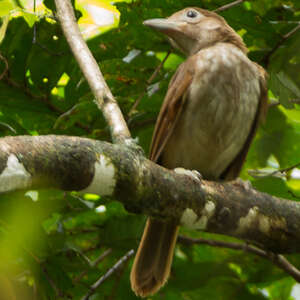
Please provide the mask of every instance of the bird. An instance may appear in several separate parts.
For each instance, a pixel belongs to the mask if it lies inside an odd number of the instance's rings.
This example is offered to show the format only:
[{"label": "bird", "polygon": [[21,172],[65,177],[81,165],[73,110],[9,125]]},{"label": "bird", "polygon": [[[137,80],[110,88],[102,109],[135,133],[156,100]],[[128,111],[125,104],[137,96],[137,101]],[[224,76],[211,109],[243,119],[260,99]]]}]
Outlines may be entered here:
[{"label": "bird", "polygon": [[[186,59],[177,69],[170,81],[169,86],[157,119],[150,148],[150,160],[169,169],[183,168],[198,171],[205,180],[226,181],[234,180],[238,177],[259,124],[266,114],[267,108],[267,74],[265,70],[247,57],[247,49],[240,35],[231,28],[223,17],[214,12],[196,7],[189,7],[175,13],[167,18],[145,20],[143,24],[165,35],[173,47],[185,55]],[[166,282],[169,276],[179,227],[179,220],[164,220],[148,217],[146,224],[133,264],[130,276],[131,287],[137,296],[144,297],[155,294]]]}]

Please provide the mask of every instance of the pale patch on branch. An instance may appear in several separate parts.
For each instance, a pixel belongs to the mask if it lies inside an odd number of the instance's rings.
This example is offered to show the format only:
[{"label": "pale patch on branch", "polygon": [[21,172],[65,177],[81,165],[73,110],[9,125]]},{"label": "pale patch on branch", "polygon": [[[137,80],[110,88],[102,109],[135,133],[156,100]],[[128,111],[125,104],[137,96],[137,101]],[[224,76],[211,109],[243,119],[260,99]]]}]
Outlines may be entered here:
[{"label": "pale patch on branch", "polygon": [[107,156],[100,154],[99,158],[95,163],[95,169],[94,176],[92,180],[92,181],[88,187],[81,191],[83,193],[92,193],[97,194],[101,196],[109,196],[113,194],[116,183],[116,181],[115,177],[116,171],[114,166],[110,159]]},{"label": "pale patch on branch", "polygon": [[207,226],[207,224],[210,218],[214,215],[216,207],[213,201],[207,201],[202,211],[202,214],[200,218],[198,216],[193,210],[189,208],[185,209],[185,210],[181,218],[181,224],[191,229],[201,230],[205,230]]},{"label": "pale patch on branch", "polygon": [[254,206],[254,207],[250,209],[248,213],[245,217],[241,217],[239,221],[237,232],[240,234],[246,232],[252,227],[256,224],[256,228],[257,226],[261,232],[267,235],[271,233],[272,228],[276,228],[276,229],[280,228],[285,229],[286,227],[286,222],[284,218],[273,218],[270,216],[266,216],[260,213],[258,207]]},{"label": "pale patch on branch", "polygon": [[30,187],[31,183],[31,174],[25,169],[24,165],[19,162],[18,158],[13,153],[8,156],[6,168],[3,171],[0,176],[0,192],[4,192],[12,190],[25,188]]}]

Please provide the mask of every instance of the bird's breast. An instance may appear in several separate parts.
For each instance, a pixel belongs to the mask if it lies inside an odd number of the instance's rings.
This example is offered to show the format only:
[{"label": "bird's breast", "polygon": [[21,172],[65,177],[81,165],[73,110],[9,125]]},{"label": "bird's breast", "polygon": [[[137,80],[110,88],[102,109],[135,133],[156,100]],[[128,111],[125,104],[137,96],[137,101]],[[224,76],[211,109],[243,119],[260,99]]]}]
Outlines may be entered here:
[{"label": "bird's breast", "polygon": [[220,48],[210,52],[201,53],[196,60],[197,65],[192,83],[185,96],[187,97],[185,106],[177,123],[174,132],[167,143],[162,155],[163,164],[170,168],[180,167],[197,170],[207,179],[217,179],[221,175],[243,148],[252,127],[257,110],[260,91],[257,67],[242,53],[237,49],[225,49]]}]

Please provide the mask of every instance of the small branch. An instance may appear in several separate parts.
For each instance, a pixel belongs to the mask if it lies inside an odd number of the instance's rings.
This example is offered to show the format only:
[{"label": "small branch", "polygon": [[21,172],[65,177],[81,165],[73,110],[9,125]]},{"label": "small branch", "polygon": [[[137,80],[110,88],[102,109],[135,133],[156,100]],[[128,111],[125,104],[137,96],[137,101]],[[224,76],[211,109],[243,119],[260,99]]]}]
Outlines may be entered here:
[{"label": "small branch", "polygon": [[78,109],[78,108],[81,104],[82,103],[78,103],[76,104],[71,108],[67,111],[61,114],[56,120],[53,126],[53,129],[57,129],[60,123],[65,120],[65,119],[70,117],[71,115],[75,114]]},{"label": "small branch", "polygon": [[[112,251],[112,249],[110,248],[105,251],[93,262],[92,261],[91,265],[88,267],[93,268],[97,267],[99,263],[105,259]],[[75,278],[74,277],[73,284],[75,284],[81,280],[88,272],[88,270],[85,270]]]},{"label": "small branch", "polygon": [[131,130],[134,129],[140,129],[147,126],[152,125],[154,124],[157,118],[155,117],[151,117],[153,118],[146,119],[135,121],[135,119],[133,118],[129,120],[128,121],[128,125]]},{"label": "small branch", "polygon": [[275,46],[268,52],[266,56],[261,59],[260,63],[266,64],[265,65],[267,68],[269,64],[271,56],[276,52],[279,47],[283,45],[285,41],[297,32],[300,28],[300,23],[289,32],[281,37],[281,38]]},{"label": "small branch", "polygon": [[97,63],[86,44],[79,30],[76,20],[73,8],[69,0],[55,0],[57,11],[57,16],[61,24],[63,31],[73,53],[95,97],[96,103],[101,110],[110,128],[112,139],[116,142],[122,142],[126,139],[130,138],[130,133],[128,129],[119,107],[104,79]]},{"label": "small branch", "polygon": [[7,74],[8,70],[8,64],[7,59],[3,56],[2,56],[0,52],[0,60],[1,60],[3,61],[5,66],[3,71],[0,75],[0,79],[1,81],[6,74]]},{"label": "small branch", "polygon": [[[268,108],[279,106],[277,105],[281,105],[282,104],[278,101],[277,100],[270,102],[268,106],[270,107]],[[300,99],[293,99],[289,101],[291,104],[296,104],[300,105]],[[272,100],[271,98],[270,100]]]},{"label": "small branch", "polygon": [[106,279],[108,278],[122,266],[134,253],[134,250],[132,249],[126,253],[117,263],[102,276],[91,286],[90,287],[88,293],[81,299],[84,300],[89,300],[90,296],[92,296],[95,292]]},{"label": "small branch", "polygon": [[[284,168],[271,172],[256,170],[248,170],[248,174],[255,178],[273,177],[279,177],[281,178],[286,175],[286,173],[300,166],[300,163],[297,163],[293,165],[286,168]],[[283,175],[284,173],[285,175]]]},{"label": "small branch", "polygon": [[299,167],[300,165],[300,163],[297,163],[293,165],[286,168],[281,169],[276,172],[285,173],[286,173],[294,169],[295,168]]},{"label": "small branch", "polygon": [[219,12],[224,11],[233,7],[239,5],[247,0],[237,0],[235,1],[234,1],[228,4],[222,6],[214,10],[214,12]]},{"label": "small branch", "polygon": [[140,95],[133,105],[128,114],[129,117],[133,114],[139,104],[141,100],[144,96],[147,90],[147,86],[151,84],[158,74],[169,56],[171,54],[171,50],[170,52],[169,50],[165,57],[157,67],[151,76],[147,81],[147,85],[143,92]]},{"label": "small branch", "polygon": [[4,122],[0,122],[0,126],[6,127],[8,129],[14,134],[17,134],[17,132],[13,127],[8,124]]},{"label": "small branch", "polygon": [[205,244],[210,246],[224,248],[228,248],[236,250],[240,250],[257,255],[266,259],[272,262],[291,276],[298,282],[300,282],[300,271],[285,258],[284,256],[275,254],[274,253],[265,251],[256,247],[246,244],[234,243],[215,240],[201,239],[203,238],[196,239],[183,236],[179,236],[178,241],[183,244],[187,245],[200,244]]},{"label": "small branch", "polygon": [[120,269],[118,273],[116,275],[117,278],[115,280],[111,290],[111,294],[107,297],[107,300],[112,300],[114,299],[119,286],[121,281],[122,276],[123,276],[129,262],[129,260],[127,260]]},{"label": "small branch", "polygon": [[289,32],[283,36],[284,41],[285,40],[287,39],[295,33],[300,29],[300,22],[298,25]]}]

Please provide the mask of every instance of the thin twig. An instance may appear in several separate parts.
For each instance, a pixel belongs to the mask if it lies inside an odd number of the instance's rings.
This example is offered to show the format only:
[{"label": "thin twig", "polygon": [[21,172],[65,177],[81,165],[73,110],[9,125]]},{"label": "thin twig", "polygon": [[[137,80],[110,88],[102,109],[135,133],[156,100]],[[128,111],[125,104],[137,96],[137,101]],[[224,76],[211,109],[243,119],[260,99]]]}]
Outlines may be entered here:
[{"label": "thin twig", "polygon": [[281,169],[276,172],[285,173],[286,173],[294,169],[295,168],[299,167],[300,166],[300,162],[298,163],[297,163],[293,165],[286,168]]},{"label": "thin twig", "polygon": [[171,51],[168,51],[168,52],[164,58],[161,62],[157,67],[149,79],[146,81],[147,85],[143,92],[140,95],[133,105],[128,114],[129,117],[133,114],[139,104],[141,100],[144,96],[147,90],[147,86],[151,84],[158,74],[169,56],[171,53]]},{"label": "thin twig", "polygon": [[148,126],[154,124],[157,118],[156,117],[152,117],[148,119],[138,120],[140,121],[135,121],[134,118],[133,118],[128,121],[128,125],[131,130],[136,129],[136,128],[140,129],[145,126]]},{"label": "thin twig", "polygon": [[283,39],[287,40],[285,39],[287,39],[295,33],[300,29],[300,23],[289,32],[283,36]]},{"label": "thin twig", "polygon": [[[89,267],[92,268],[93,268],[97,267],[99,263],[105,259],[112,251],[112,250],[113,249],[109,248],[100,255],[96,260],[91,263]],[[73,284],[75,284],[81,280],[88,272],[88,270],[84,270],[83,272],[79,274],[75,279],[74,277]]]},{"label": "thin twig", "polygon": [[[33,38],[32,43],[36,45],[47,52],[49,54],[55,56],[61,56],[65,53],[62,52],[58,53],[53,51],[49,49],[48,48],[37,41],[37,22],[35,22],[33,28]],[[36,15],[36,0],[34,0],[34,5],[33,14]]]},{"label": "thin twig", "polygon": [[0,80],[2,80],[2,79],[6,74],[8,71],[8,62],[6,58],[0,54],[0,60],[1,60],[3,61],[5,66],[3,71],[0,75]]},{"label": "thin twig", "polygon": [[178,241],[182,243],[187,245],[200,244],[204,244],[216,247],[224,248],[228,248],[236,250],[240,250],[254,254],[269,260],[290,275],[298,282],[300,282],[300,271],[293,265],[283,256],[271,252],[265,251],[256,247],[246,244],[227,242],[215,240],[211,240],[205,239],[200,238],[196,239],[183,236],[179,236]]},{"label": "thin twig", "polygon": [[61,114],[56,120],[53,126],[53,129],[57,129],[59,124],[66,118],[70,117],[71,115],[75,114],[78,109],[78,108],[81,104],[82,103],[78,103],[76,104],[67,111]]},{"label": "thin twig", "polygon": [[117,270],[118,270],[122,264],[126,262],[134,253],[134,250],[132,249],[126,253],[119,261],[102,276],[92,285],[90,287],[88,293],[81,299],[84,300],[89,300],[90,296],[92,296],[102,283],[108,278]]},{"label": "thin twig", "polygon": [[[270,102],[268,106],[271,107],[275,107],[279,105],[281,105],[281,104],[280,102],[276,100],[277,101],[274,101]],[[288,101],[290,102],[288,103],[295,104],[300,104],[300,99],[293,99]],[[272,100],[271,98],[270,100]]]},{"label": "thin twig", "polygon": [[118,289],[118,287],[121,281],[121,279],[127,266],[129,262],[129,260],[127,260],[120,269],[116,277],[117,277],[115,281],[114,282],[113,286],[111,290],[111,294],[108,296],[107,300],[113,300],[115,297],[116,293]]},{"label": "thin twig", "polygon": [[50,55],[52,56],[56,56],[60,57],[66,54],[67,53],[63,51],[57,52],[53,51],[49,48],[45,46],[41,43],[35,40],[36,41],[33,41],[34,44],[46,52]]},{"label": "thin twig", "polygon": [[109,88],[106,83],[98,65],[82,36],[78,27],[73,8],[70,0],[55,0],[55,3],[57,11],[57,16],[59,20],[65,36],[74,56],[78,63],[80,68],[84,75],[95,97],[95,102],[101,110],[109,126],[113,141],[118,142],[123,142],[131,136],[120,109]]},{"label": "thin twig", "polygon": [[293,165],[286,168],[284,168],[270,172],[269,173],[265,171],[265,172],[257,170],[248,170],[248,174],[255,178],[273,177],[283,177],[283,174],[285,174],[290,171],[300,166],[300,163],[297,163]]},{"label": "thin twig", "polygon": [[266,56],[265,56],[261,59],[260,63],[264,63],[266,67],[268,67],[270,60],[271,56],[276,52],[279,47],[283,45],[283,43],[300,29],[300,23],[296,26],[290,31],[286,34],[281,37],[281,38],[273,48],[268,52]]},{"label": "thin twig", "polygon": [[235,1],[234,1],[225,5],[222,6],[214,10],[214,12],[219,12],[224,11],[240,4],[246,1],[247,0],[237,0]]},{"label": "thin twig", "polygon": [[0,122],[0,126],[6,127],[8,129],[15,134],[17,134],[17,132],[13,127],[8,124],[4,122]]}]

